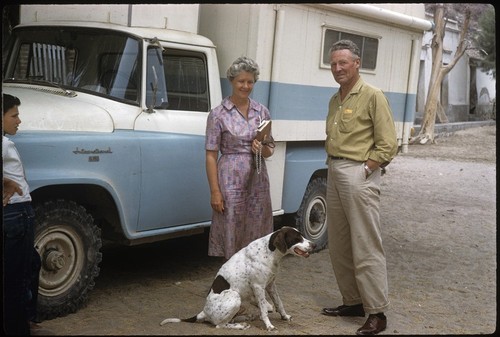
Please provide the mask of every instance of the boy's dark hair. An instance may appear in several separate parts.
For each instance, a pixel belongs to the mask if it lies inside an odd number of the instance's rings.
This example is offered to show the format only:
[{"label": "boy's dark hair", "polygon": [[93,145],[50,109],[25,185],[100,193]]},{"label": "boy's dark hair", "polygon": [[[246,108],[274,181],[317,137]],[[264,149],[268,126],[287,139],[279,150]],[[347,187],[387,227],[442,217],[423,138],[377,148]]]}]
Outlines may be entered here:
[{"label": "boy's dark hair", "polygon": [[17,106],[21,105],[20,99],[16,97],[8,94],[3,94],[2,100],[3,106],[3,112],[4,114],[9,110],[15,106]]}]

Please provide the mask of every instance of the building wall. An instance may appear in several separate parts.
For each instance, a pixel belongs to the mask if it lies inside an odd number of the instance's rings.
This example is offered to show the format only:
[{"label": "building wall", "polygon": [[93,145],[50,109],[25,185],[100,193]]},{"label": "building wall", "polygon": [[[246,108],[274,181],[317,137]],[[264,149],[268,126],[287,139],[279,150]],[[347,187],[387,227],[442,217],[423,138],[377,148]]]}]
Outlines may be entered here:
[{"label": "building wall", "polygon": [[469,119],[471,120],[475,120],[496,119],[496,81],[491,74],[486,73],[477,67],[471,66],[471,70],[475,75],[475,92],[477,99],[476,105],[471,108]]},{"label": "building wall", "polygon": [[[496,81],[492,76],[485,73],[478,67],[474,66],[477,62],[465,53],[446,77],[442,85],[441,102],[449,122],[458,122],[488,119],[495,115]],[[429,86],[432,63],[432,53],[431,44],[433,31],[426,31],[422,40],[421,63],[417,96],[417,105],[414,124],[420,124],[423,117]],[[459,40],[459,27],[456,21],[450,20],[447,25],[443,43],[444,47],[443,64],[448,64],[453,60]],[[432,14],[426,13],[428,20],[433,21]]]}]

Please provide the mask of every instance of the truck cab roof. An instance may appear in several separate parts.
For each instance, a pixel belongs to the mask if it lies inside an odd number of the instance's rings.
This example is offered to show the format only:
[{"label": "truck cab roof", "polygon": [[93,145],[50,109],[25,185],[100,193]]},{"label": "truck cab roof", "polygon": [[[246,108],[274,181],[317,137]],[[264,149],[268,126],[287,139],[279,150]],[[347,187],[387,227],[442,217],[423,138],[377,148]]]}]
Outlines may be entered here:
[{"label": "truck cab roof", "polygon": [[110,23],[94,22],[72,21],[49,21],[45,22],[37,22],[20,24],[14,29],[20,29],[32,27],[78,27],[96,29],[103,29],[117,31],[133,35],[140,38],[150,39],[157,38],[163,41],[167,41],[182,44],[189,44],[215,48],[215,46],[211,40],[203,36],[188,32],[170,29],[151,28],[143,27],[132,27]]}]

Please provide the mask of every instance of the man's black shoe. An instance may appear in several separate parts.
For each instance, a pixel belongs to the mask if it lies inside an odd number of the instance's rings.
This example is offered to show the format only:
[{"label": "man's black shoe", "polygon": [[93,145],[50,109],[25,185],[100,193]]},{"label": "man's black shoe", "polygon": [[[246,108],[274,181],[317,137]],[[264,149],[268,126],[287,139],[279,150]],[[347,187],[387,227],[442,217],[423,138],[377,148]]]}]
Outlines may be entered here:
[{"label": "man's black shoe", "polygon": [[356,316],[363,317],[366,315],[365,314],[362,303],[361,304],[349,306],[345,305],[341,305],[335,308],[323,308],[322,313],[323,314],[329,316],[347,316],[354,317]]},{"label": "man's black shoe", "polygon": [[356,331],[357,336],[358,335],[374,335],[380,333],[380,332],[385,330],[387,326],[387,319],[384,314],[379,315],[375,314],[370,314],[367,320],[363,326]]}]

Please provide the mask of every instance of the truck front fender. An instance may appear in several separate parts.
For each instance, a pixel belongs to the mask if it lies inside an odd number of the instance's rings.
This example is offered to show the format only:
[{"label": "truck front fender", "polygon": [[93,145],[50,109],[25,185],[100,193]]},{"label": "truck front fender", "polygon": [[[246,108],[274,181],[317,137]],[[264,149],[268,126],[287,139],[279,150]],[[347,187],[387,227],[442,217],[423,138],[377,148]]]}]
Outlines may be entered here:
[{"label": "truck front fender", "polygon": [[[106,199],[112,201],[113,207],[117,212],[123,235],[127,237],[136,230],[138,219],[138,211],[137,206],[140,202],[141,166],[141,155],[140,146],[133,134],[127,131],[108,133],[52,132],[19,132],[13,139],[19,151],[24,166],[27,179],[35,202],[44,200],[35,200],[41,196],[59,198],[63,195],[84,205],[89,204],[95,205],[94,209],[100,209],[100,205],[96,202],[103,193],[107,195]],[[56,191],[63,194],[56,195]]]},{"label": "truck front fender", "polygon": [[128,239],[126,233],[128,232],[125,227],[133,228],[137,220],[137,215],[132,221],[134,222],[127,223],[122,205],[114,187],[108,182],[100,177],[93,177],[89,176],[88,171],[85,178],[64,175],[65,172],[50,172],[60,174],[50,179],[48,173],[43,170],[34,170],[30,186],[32,199],[34,204],[41,204],[50,200],[71,200],[88,209],[101,228],[105,237],[111,241],[120,242],[124,242]]}]

